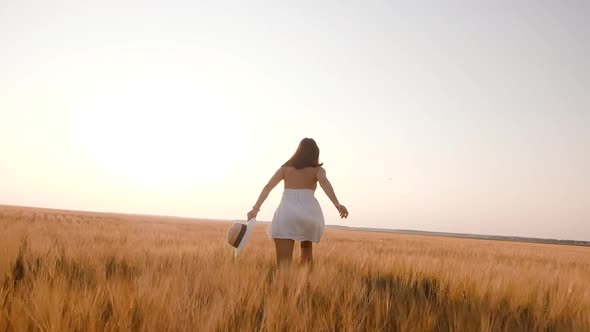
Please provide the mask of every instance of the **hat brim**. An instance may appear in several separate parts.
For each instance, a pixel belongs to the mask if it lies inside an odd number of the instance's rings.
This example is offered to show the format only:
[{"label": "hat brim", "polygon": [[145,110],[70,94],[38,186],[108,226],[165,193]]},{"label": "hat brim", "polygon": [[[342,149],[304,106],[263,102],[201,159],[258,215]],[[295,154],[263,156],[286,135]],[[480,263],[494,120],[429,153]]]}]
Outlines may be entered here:
[{"label": "hat brim", "polygon": [[237,257],[241,254],[245,247],[248,241],[250,234],[254,228],[254,227],[256,223],[256,219],[254,218],[249,221],[248,221],[246,230],[238,246],[236,247],[235,252],[235,257]]}]

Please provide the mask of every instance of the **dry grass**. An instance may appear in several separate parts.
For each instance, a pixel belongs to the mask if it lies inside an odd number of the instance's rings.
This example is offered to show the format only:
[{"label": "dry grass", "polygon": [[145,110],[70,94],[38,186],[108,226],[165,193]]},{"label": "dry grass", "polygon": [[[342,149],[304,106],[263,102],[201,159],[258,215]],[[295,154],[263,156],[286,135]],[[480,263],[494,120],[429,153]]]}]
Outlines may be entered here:
[{"label": "dry grass", "polygon": [[158,218],[0,207],[0,331],[101,331],[105,330],[190,331],[264,330],[279,331],[505,331],[590,331],[590,248],[404,235],[327,230],[321,244],[315,247],[316,266],[310,271],[295,265],[292,269],[275,272],[273,247],[262,226],[257,229],[243,257],[235,262],[224,237],[230,224]]}]

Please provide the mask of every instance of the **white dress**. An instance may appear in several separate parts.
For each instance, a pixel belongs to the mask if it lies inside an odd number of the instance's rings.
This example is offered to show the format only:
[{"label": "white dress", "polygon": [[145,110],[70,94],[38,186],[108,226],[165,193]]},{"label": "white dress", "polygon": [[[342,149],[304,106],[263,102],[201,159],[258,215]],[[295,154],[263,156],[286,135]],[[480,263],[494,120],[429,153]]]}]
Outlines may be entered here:
[{"label": "white dress", "polygon": [[324,218],[322,210],[318,201],[314,195],[315,190],[309,189],[285,189],[280,203],[274,214],[271,225],[268,227],[267,232],[272,238],[283,239],[291,239],[297,241],[311,241],[317,243],[319,242],[324,231]]}]

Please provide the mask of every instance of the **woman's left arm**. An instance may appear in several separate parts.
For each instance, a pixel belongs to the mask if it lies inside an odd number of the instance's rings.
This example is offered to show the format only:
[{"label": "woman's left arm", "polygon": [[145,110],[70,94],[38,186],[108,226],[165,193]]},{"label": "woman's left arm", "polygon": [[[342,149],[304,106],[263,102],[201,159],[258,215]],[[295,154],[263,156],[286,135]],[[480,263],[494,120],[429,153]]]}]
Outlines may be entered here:
[{"label": "woman's left arm", "polygon": [[283,174],[283,168],[279,168],[265,186],[260,194],[258,199],[251,211],[247,213],[248,220],[256,217],[258,212],[259,212],[262,205],[269,195],[272,190],[284,179]]}]

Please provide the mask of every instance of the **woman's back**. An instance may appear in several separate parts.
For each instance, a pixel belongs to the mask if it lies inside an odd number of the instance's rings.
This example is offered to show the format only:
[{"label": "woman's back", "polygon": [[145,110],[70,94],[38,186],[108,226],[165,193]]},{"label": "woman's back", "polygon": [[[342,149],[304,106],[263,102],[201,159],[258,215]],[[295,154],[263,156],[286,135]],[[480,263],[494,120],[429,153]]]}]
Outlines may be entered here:
[{"label": "woman's back", "polygon": [[261,207],[271,191],[283,180],[285,189],[282,196],[281,202],[275,213],[271,224],[267,230],[274,240],[278,264],[292,261],[294,241],[301,241],[301,252],[302,262],[311,263],[312,259],[312,243],[318,243],[323,233],[324,225],[323,213],[319,203],[315,196],[315,190],[319,184],[340,214],[341,218],[345,218],[349,215],[347,210],[338,200],[331,184],[327,177],[326,172],[319,160],[319,148],[313,139],[305,138],[300,143],[294,155],[279,169],[275,173],[264,187],[252,209],[247,215],[248,221],[256,217]]},{"label": "woman's back", "polygon": [[297,169],[293,167],[287,166],[282,167],[285,189],[308,189],[315,190],[317,187],[317,174],[319,167],[308,167],[301,169]]}]

